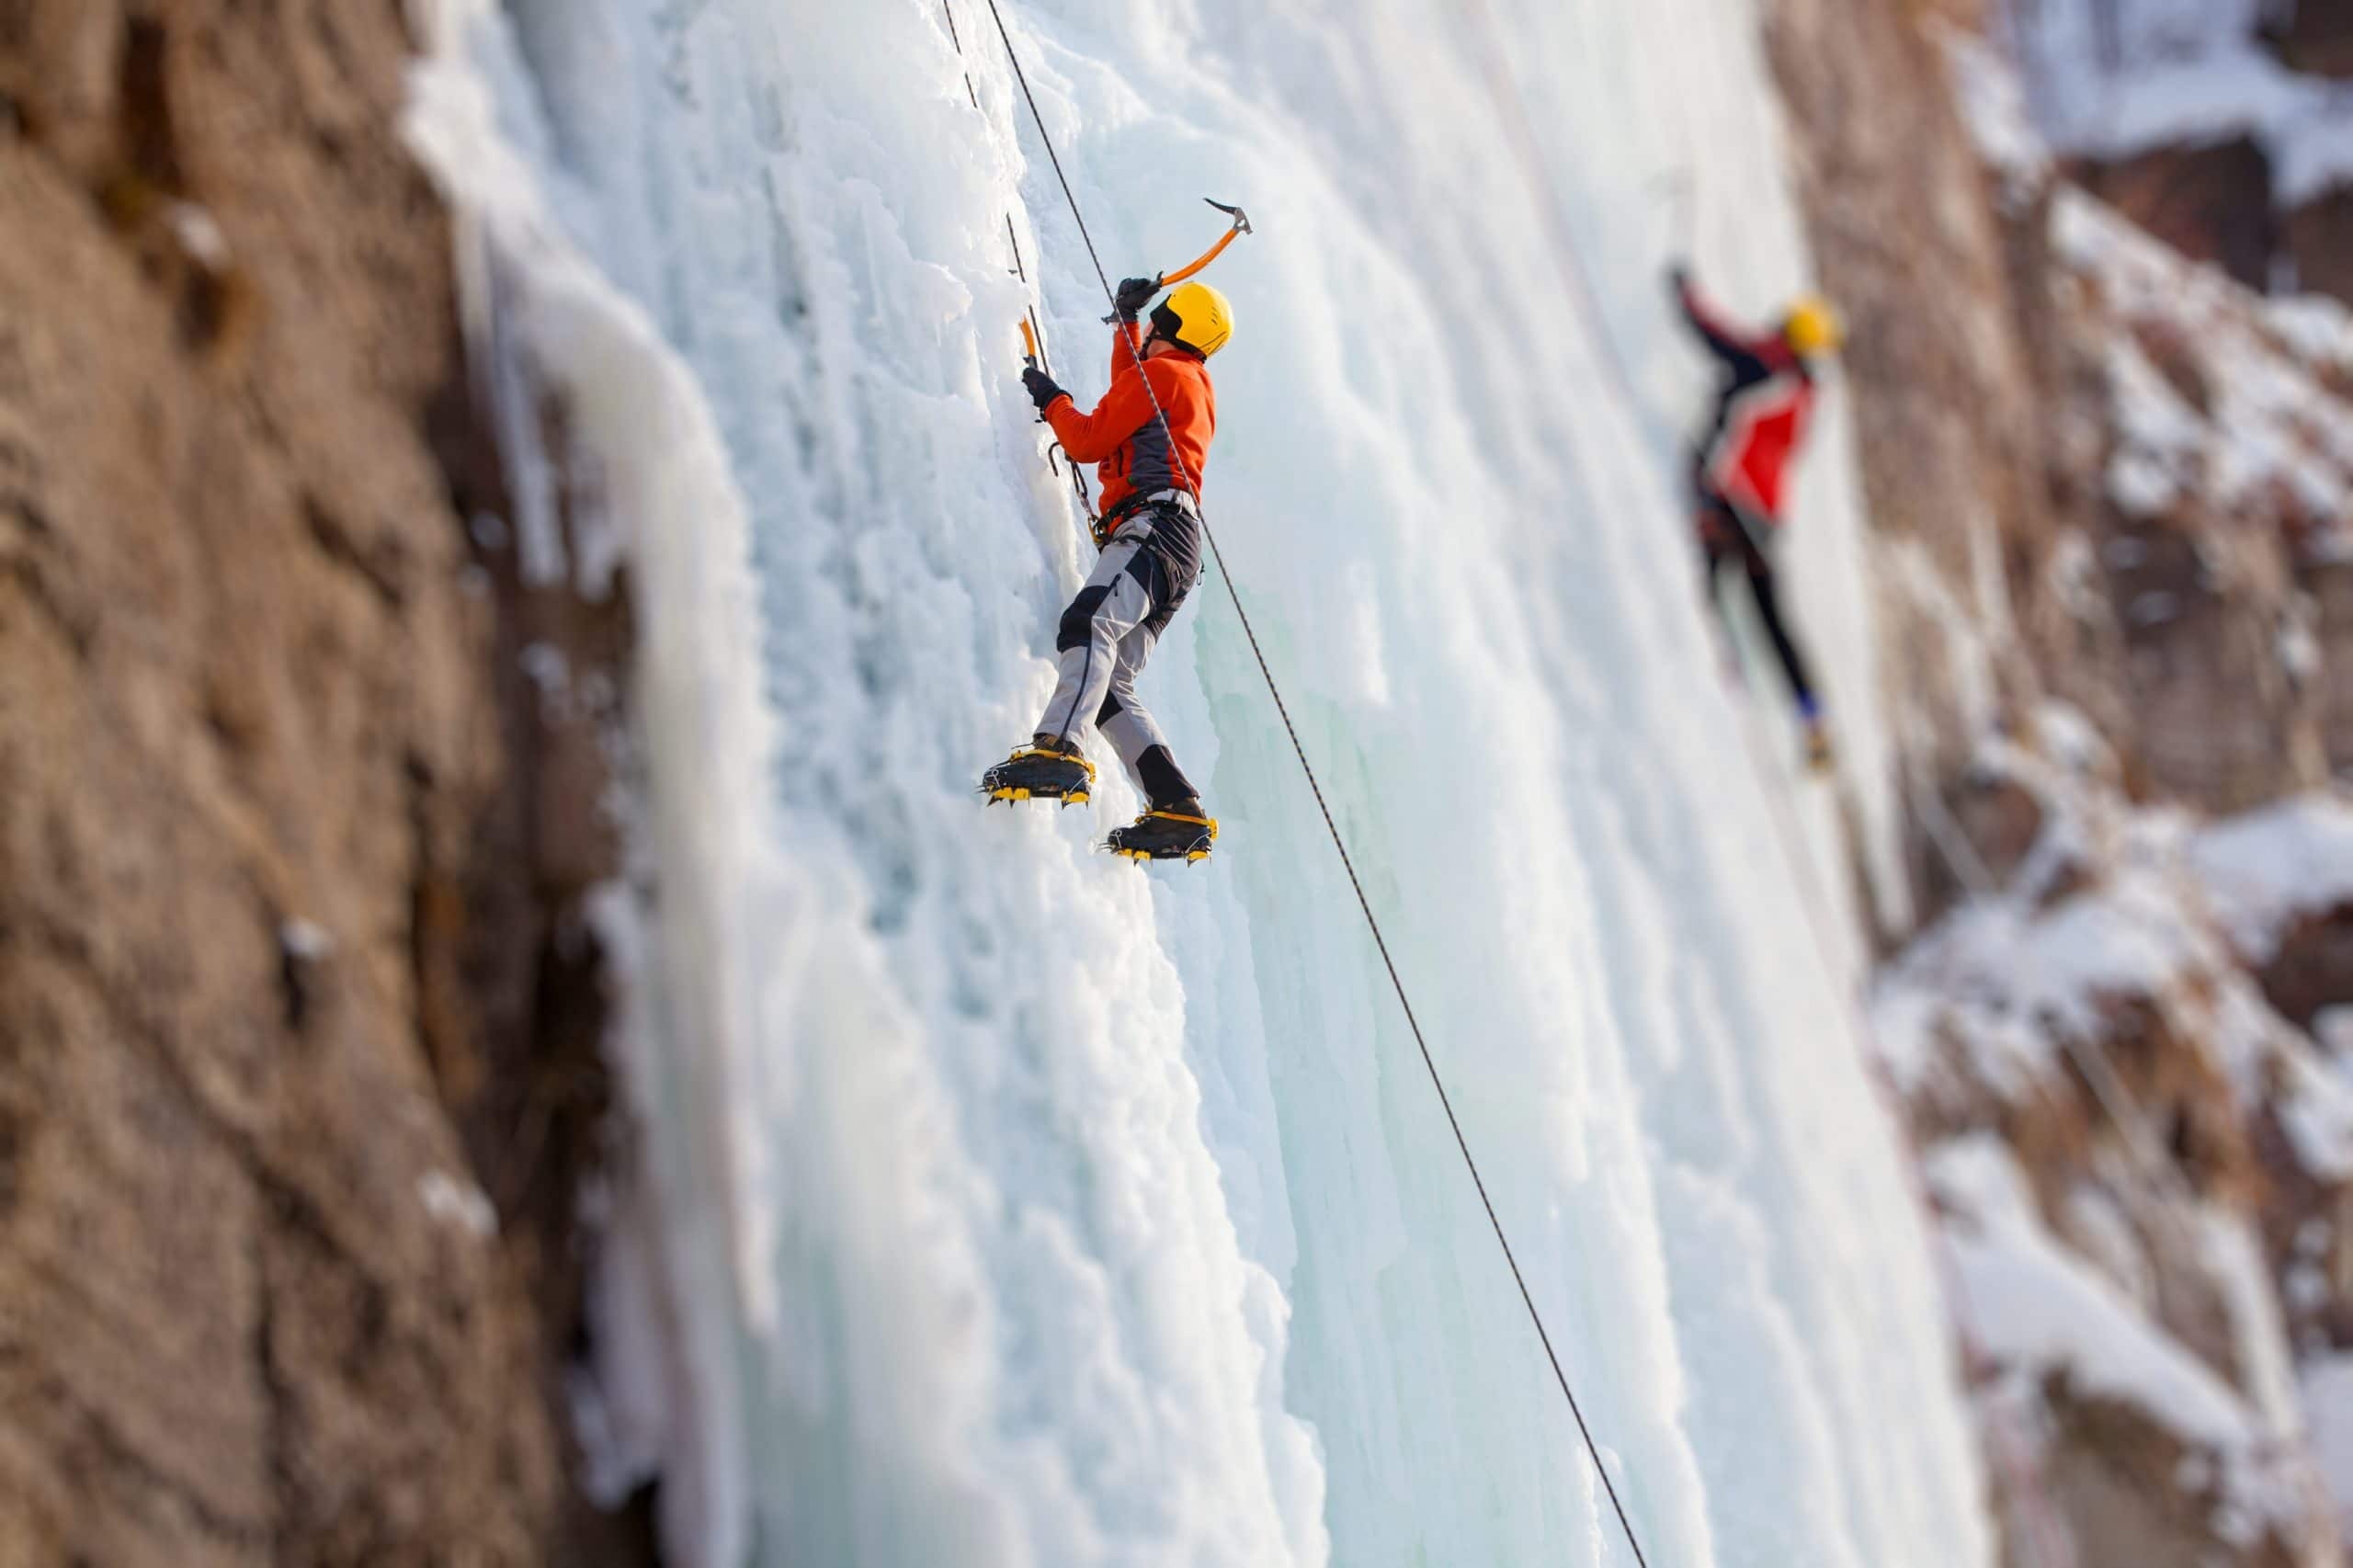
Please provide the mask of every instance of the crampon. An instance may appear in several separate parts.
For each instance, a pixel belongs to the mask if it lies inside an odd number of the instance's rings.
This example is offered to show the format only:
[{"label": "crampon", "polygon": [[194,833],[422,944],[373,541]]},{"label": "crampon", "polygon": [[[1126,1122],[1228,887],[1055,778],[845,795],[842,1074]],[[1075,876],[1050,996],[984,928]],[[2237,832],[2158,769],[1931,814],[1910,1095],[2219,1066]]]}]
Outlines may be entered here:
[{"label": "crampon", "polygon": [[1803,738],[1806,763],[1810,772],[1816,775],[1826,775],[1832,771],[1835,762],[1835,753],[1829,734],[1820,720],[1809,721],[1804,728]]},{"label": "crampon", "polygon": [[988,803],[1030,800],[1059,800],[1064,807],[1088,802],[1095,776],[1095,767],[1075,752],[1034,746],[1017,747],[1008,758],[986,770],[978,789]]},{"label": "crampon", "polygon": [[1205,816],[1155,809],[1145,812],[1131,825],[1112,830],[1103,846],[1116,855],[1136,860],[1184,860],[1194,863],[1209,858],[1219,828],[1215,820]]}]

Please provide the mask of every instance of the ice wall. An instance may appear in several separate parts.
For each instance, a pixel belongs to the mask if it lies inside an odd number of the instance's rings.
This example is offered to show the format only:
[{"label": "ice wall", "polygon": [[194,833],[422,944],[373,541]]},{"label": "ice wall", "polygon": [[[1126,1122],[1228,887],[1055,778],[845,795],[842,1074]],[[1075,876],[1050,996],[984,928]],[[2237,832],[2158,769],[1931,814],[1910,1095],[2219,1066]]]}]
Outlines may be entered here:
[{"label": "ice wall", "polygon": [[[1163,644],[1145,689],[1225,826],[1210,867],[1146,873],[1090,851],[1125,791],[1080,812],[978,811],[971,784],[1042,701],[1053,622],[1087,554],[1017,380],[1016,320],[1036,300],[1060,373],[1085,397],[1103,384],[1103,301],[983,1],[439,0],[415,114],[417,142],[464,210],[480,359],[525,483],[612,530],[642,625],[640,869],[609,902],[633,999],[622,1051],[640,1126],[584,1415],[611,1487],[659,1465],[670,1540],[690,1563],[1626,1562],[1222,586],[1207,582]],[[1741,725],[1781,744],[1777,713],[1742,718],[1718,680],[1680,512],[1678,432],[1705,380],[1661,304],[1678,171],[1699,195],[1690,244],[1721,295],[1760,316],[1805,273],[1748,0],[1499,5],[1494,39],[1465,11],[1418,4],[1019,3],[1006,17],[1112,274],[1176,264],[1215,233],[1202,193],[1248,205],[1261,230],[1218,265],[1241,325],[1223,357],[1208,513],[1361,867],[1498,1205],[1654,1564],[1981,1564],[1991,1555],[1933,1285],[1892,1137],[1861,1080],[1836,913],[1802,907],[1791,853],[1826,861],[1829,834],[1783,839]],[[1852,475],[1836,400],[1799,500],[1806,599],[1868,808],[1881,813]],[[1546,166],[1600,308],[1570,298],[1526,170],[1504,152],[1495,62],[1530,94]]]}]

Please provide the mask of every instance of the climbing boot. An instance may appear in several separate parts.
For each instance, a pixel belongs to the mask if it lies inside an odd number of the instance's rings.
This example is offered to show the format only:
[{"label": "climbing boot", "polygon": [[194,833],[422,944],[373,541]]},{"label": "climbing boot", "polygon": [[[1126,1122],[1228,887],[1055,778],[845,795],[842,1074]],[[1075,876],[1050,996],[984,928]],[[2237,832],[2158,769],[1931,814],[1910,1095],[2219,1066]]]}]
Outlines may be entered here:
[{"label": "climbing boot", "polygon": [[1147,811],[1129,826],[1112,830],[1104,846],[1115,854],[1136,860],[1185,860],[1192,863],[1209,858],[1219,824],[1206,814],[1197,799],[1191,799]]},{"label": "climbing boot", "polygon": [[1818,715],[1804,720],[1803,730],[1804,752],[1809,771],[1817,775],[1826,775],[1833,769],[1835,755],[1826,725]]},{"label": "climbing boot", "polygon": [[1088,802],[1095,776],[1094,767],[1084,758],[1076,743],[1041,734],[1029,746],[1016,748],[1008,758],[987,770],[978,789],[989,803],[1035,799],[1061,801],[1064,806]]}]

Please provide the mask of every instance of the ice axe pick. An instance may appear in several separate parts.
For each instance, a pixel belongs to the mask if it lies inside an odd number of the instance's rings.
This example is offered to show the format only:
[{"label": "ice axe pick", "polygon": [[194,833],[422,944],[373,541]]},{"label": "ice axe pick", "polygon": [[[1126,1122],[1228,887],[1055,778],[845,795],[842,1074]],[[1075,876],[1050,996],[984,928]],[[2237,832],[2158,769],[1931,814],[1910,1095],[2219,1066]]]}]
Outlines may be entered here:
[{"label": "ice axe pick", "polygon": [[1245,210],[1204,198],[1207,204],[1229,215],[1233,222],[1227,232],[1204,254],[1189,265],[1175,272],[1163,275],[1160,280],[1164,287],[1179,283],[1199,273],[1211,264],[1238,236],[1255,232]]},{"label": "ice axe pick", "polygon": [[[1175,271],[1161,275],[1156,281],[1163,288],[1170,287],[1194,277],[1208,267],[1238,236],[1255,233],[1246,212],[1241,208],[1204,198],[1207,204],[1230,216],[1232,222],[1226,233],[1208,250],[1191,263]],[[1107,315],[1107,323],[1116,318]]]}]

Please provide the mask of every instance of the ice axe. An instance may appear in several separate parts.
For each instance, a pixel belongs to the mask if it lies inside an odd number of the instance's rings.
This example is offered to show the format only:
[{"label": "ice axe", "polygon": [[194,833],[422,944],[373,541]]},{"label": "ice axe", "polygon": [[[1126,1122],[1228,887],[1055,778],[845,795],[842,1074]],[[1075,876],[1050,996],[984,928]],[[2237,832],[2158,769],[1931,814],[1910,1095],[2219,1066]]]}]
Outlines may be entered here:
[{"label": "ice axe", "polygon": [[[1047,370],[1040,346],[1040,335],[1037,326],[1034,306],[1025,305],[1025,315],[1019,325],[1025,347],[1025,362],[1032,368]],[[1014,261],[1014,275],[1020,278],[1026,288],[1028,280],[1011,216],[1008,212],[1006,221],[1008,238]]]},{"label": "ice axe", "polygon": [[[1161,275],[1156,280],[1160,287],[1166,288],[1191,278],[1208,267],[1239,236],[1255,233],[1246,212],[1241,208],[1204,198],[1207,204],[1230,216],[1232,222],[1226,233],[1208,250],[1188,265],[1176,271]],[[1116,318],[1108,315],[1104,320],[1108,323]]]},{"label": "ice axe", "polygon": [[[1047,369],[1043,362],[1033,314],[1026,314],[1018,324],[1025,347],[1025,362],[1033,369]],[[1084,513],[1091,521],[1096,516],[1089,488],[1076,463],[1072,462],[1068,471]],[[1058,474],[1063,472],[1054,454],[1063,449],[1057,442],[1050,445],[1047,453],[1051,470]]]},{"label": "ice axe", "polygon": [[1227,232],[1207,251],[1192,263],[1176,272],[1163,275],[1160,280],[1164,288],[1181,282],[1199,273],[1211,264],[1238,236],[1255,232],[1245,210],[1204,198],[1207,204],[1230,216],[1233,222]]}]

